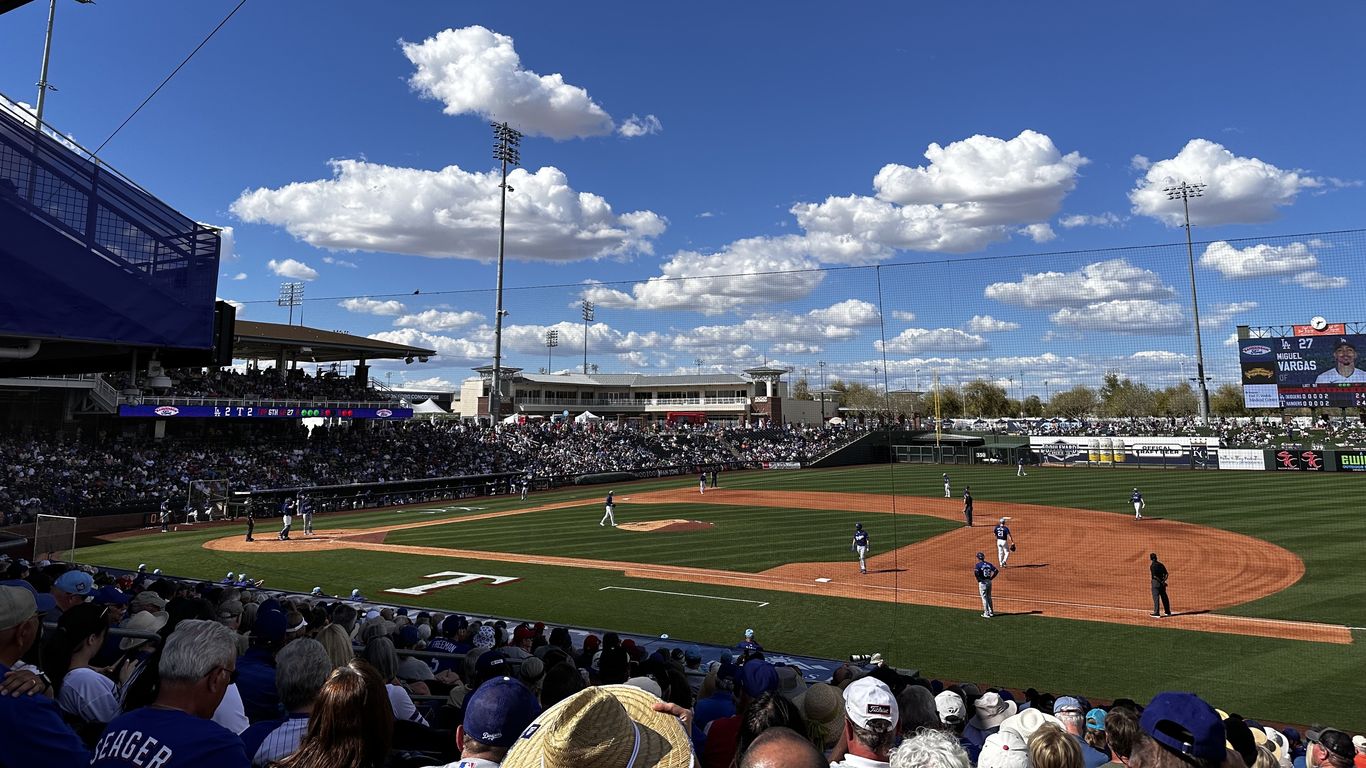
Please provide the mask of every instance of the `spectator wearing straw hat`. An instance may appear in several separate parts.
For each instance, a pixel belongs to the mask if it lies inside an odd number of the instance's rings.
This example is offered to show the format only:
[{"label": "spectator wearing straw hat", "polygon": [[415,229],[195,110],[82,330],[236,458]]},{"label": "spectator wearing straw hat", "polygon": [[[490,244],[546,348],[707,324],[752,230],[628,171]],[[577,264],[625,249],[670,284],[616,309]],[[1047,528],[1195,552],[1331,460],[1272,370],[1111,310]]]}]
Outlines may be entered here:
[{"label": "spectator wearing straw hat", "polygon": [[687,731],[678,717],[655,709],[656,705],[665,706],[658,698],[638,688],[625,685],[589,687],[547,709],[521,732],[502,763],[503,768],[619,768],[630,765],[640,768],[690,768],[694,762]]}]

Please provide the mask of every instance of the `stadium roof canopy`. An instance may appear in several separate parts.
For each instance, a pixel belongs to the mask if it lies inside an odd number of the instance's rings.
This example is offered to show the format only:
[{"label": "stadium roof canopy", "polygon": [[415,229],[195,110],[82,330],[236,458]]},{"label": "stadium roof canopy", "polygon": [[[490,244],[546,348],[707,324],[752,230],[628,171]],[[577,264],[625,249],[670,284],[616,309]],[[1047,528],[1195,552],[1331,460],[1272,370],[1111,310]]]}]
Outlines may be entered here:
[{"label": "stadium roof canopy", "polygon": [[565,372],[552,374],[536,374],[522,373],[516,376],[518,380],[540,384],[557,385],[646,387],[678,386],[729,385],[746,385],[751,383],[749,379],[735,374],[722,373],[666,375],[624,374],[586,374]]},{"label": "stadium roof canopy", "polygon": [[424,358],[437,355],[434,350],[352,335],[346,333],[292,325],[238,320],[235,325],[233,355],[234,359],[274,359],[285,353],[289,359],[317,363],[360,360]]}]

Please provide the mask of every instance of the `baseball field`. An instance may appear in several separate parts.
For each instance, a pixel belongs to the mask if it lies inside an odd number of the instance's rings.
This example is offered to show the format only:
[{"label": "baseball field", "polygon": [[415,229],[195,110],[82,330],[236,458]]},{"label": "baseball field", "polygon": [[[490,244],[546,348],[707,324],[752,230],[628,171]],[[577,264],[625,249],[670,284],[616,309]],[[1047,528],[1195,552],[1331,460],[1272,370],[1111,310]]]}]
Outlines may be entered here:
[{"label": "baseball field", "polygon": [[[1267,720],[1366,729],[1366,655],[1360,643],[1366,622],[1366,583],[1359,571],[1364,530],[1354,475],[1034,467],[1025,478],[1001,466],[877,465],[841,469],[727,473],[718,488],[699,495],[695,476],[615,485],[617,529],[599,525],[606,485],[418,506],[317,517],[317,535],[276,542],[271,520],[257,524],[255,542],[244,542],[242,526],[211,525],[119,538],[78,552],[83,561],[127,569],[144,562],[169,574],[218,580],[229,570],[265,579],[267,587],[343,595],[358,587],[369,600],[647,634],[667,633],[672,640],[730,645],[750,626],[768,649],[829,658],[873,652],[932,677],[1142,700],[1163,689],[1195,690],[1223,709]],[[977,551],[996,561],[992,524],[1006,516],[1019,547],[994,583],[996,618],[984,619],[971,571]],[[1148,553],[1156,552],[1169,569],[1174,617],[1150,618]],[[865,576],[849,547],[855,521],[869,530],[873,550]],[[966,483],[976,500],[974,528],[964,527],[960,494]],[[1128,494],[1137,485],[1147,501],[1144,521],[1134,521]],[[939,473],[948,469],[954,498],[944,498]]]}]

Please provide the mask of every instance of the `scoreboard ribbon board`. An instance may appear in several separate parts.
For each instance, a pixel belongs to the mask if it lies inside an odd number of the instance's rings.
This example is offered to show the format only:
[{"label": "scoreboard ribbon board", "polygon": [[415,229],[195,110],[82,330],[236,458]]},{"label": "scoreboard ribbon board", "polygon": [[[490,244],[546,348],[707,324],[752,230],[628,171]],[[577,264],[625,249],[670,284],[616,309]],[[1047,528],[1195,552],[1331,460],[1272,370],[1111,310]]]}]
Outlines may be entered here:
[{"label": "scoreboard ribbon board", "polygon": [[120,405],[118,415],[122,417],[145,418],[236,418],[259,419],[346,418],[388,420],[400,420],[412,418],[413,410],[408,408],[286,407],[270,405],[219,406],[201,405]]},{"label": "scoreboard ribbon board", "polygon": [[1366,369],[1358,367],[1359,351],[1366,354],[1366,334],[1316,334],[1287,337],[1244,339],[1239,340],[1239,356],[1245,404],[1247,408],[1348,407],[1366,406]]}]

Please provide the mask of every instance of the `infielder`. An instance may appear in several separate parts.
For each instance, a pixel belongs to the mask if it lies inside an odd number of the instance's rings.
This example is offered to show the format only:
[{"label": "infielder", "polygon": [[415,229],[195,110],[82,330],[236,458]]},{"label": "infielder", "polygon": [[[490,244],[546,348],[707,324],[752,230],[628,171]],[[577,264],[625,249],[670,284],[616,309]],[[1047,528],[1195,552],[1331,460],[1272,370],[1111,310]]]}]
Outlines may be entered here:
[{"label": "infielder", "polygon": [[300,496],[299,501],[299,508],[303,519],[305,535],[313,536],[313,515],[314,513],[312,500],[306,496]]},{"label": "infielder", "polygon": [[1135,514],[1135,520],[1139,520],[1143,519],[1142,510],[1146,508],[1146,504],[1138,488],[1134,487],[1131,496],[1131,502],[1133,506]]},{"label": "infielder", "polygon": [[997,545],[998,560],[1000,568],[1006,567],[1010,553],[1015,550],[1015,544],[1012,533],[1006,523],[1008,518],[1002,517],[993,529]]},{"label": "infielder", "polygon": [[706,472],[699,473],[699,493],[704,494],[706,489],[707,481]]},{"label": "infielder", "polygon": [[951,498],[951,488],[950,479],[947,473],[943,473],[942,478],[943,482],[944,496],[946,498]]},{"label": "infielder", "polygon": [[870,539],[868,534],[863,528],[861,523],[856,523],[853,538],[851,545],[851,550],[856,551],[858,555],[861,574],[867,574],[866,563],[866,557],[870,544]]},{"label": "infielder", "polygon": [[963,494],[963,503],[964,507],[963,512],[966,522],[967,527],[973,527],[973,499],[970,490],[970,486],[965,486]]},{"label": "infielder", "polygon": [[614,491],[609,491],[605,500],[605,514],[600,522],[600,526],[604,526],[610,522],[612,527],[617,527],[614,517]]},{"label": "infielder", "polygon": [[1017,477],[1023,477],[1027,476],[1025,469],[1026,461],[1025,457],[1022,453],[1018,458]]},{"label": "infielder", "polygon": [[529,478],[524,476],[521,480],[520,491],[520,498],[523,502],[527,499],[529,486]]},{"label": "infielder", "polygon": [[998,574],[997,568],[986,562],[982,552],[976,553],[977,562],[974,567],[974,576],[977,581],[983,608],[982,617],[989,618],[994,617],[994,609],[992,601],[992,581]]}]

